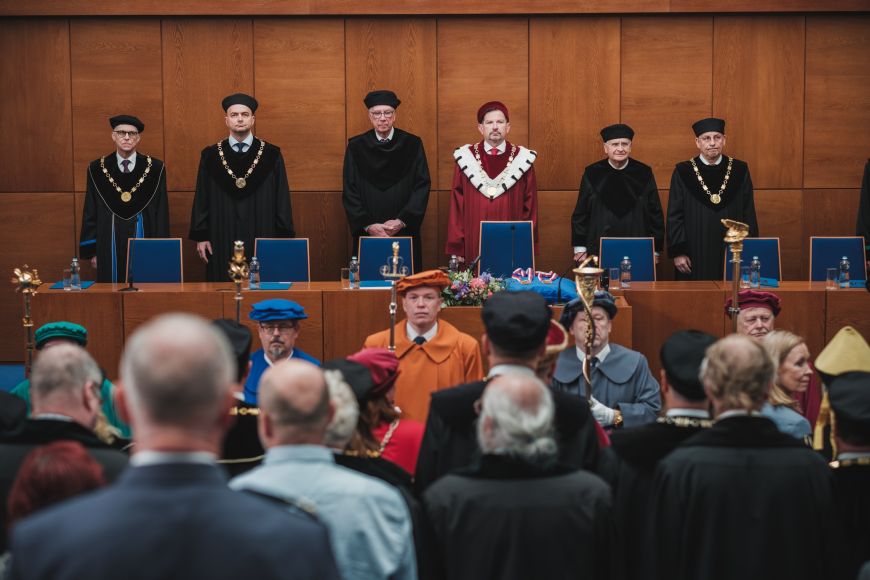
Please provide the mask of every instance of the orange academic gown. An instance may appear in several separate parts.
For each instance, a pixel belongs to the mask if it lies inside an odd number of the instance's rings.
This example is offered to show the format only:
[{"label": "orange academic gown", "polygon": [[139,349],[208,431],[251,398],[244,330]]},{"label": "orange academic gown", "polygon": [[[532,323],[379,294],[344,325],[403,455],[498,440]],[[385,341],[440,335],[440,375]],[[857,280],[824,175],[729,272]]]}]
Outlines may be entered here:
[{"label": "orange academic gown", "polygon": [[[407,323],[403,319],[396,327],[396,355],[399,360],[400,373],[396,382],[395,402],[401,408],[404,417],[423,422],[427,419],[431,393],[468,382],[480,380],[483,376],[482,356],[477,341],[444,320],[438,320],[438,332],[433,339],[421,345],[412,342],[407,335]],[[389,347],[389,330],[370,335],[365,342],[364,347]]]}]

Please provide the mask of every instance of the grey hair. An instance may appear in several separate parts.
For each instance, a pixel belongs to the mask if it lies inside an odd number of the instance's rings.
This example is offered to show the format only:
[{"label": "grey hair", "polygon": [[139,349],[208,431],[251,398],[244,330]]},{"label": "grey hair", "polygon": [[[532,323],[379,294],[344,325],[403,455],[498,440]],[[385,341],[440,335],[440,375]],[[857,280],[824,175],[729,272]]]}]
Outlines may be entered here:
[{"label": "grey hair", "polygon": [[219,414],[236,375],[236,362],[228,341],[220,331],[203,318],[187,314],[167,314],[155,318],[135,332],[125,347],[121,363],[121,378],[131,400],[131,413],[138,419],[146,418],[155,425],[200,426],[211,422]]},{"label": "grey hair", "polygon": [[334,409],[334,415],[327,428],[323,444],[334,449],[345,449],[352,438],[357,426],[359,415],[359,407],[356,397],[351,388],[344,379],[343,374],[337,370],[326,370],[324,374],[329,393]]},{"label": "grey hair", "polygon": [[710,398],[720,403],[723,410],[758,410],[767,399],[769,389],[774,377],[774,364],[762,345],[755,341],[742,335],[732,334],[718,341],[708,348],[700,370],[700,378]]},{"label": "grey hair", "polygon": [[481,449],[486,454],[507,454],[531,461],[548,459],[556,455],[558,449],[554,436],[554,403],[549,389],[537,378],[518,375],[503,375],[491,383],[484,392],[482,403],[482,410],[477,429],[478,439]]},{"label": "grey hair", "polygon": [[35,401],[50,397],[55,394],[70,394],[79,393],[89,381],[100,388],[103,379],[101,370],[90,354],[79,345],[70,343],[56,344],[50,348],[42,350],[34,364],[31,379],[31,392]]}]

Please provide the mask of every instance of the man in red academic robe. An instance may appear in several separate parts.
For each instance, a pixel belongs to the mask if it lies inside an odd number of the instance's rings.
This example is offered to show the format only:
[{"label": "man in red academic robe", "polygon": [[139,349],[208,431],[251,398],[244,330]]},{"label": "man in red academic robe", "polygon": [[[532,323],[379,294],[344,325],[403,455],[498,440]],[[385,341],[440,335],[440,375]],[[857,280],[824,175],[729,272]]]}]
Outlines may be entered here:
[{"label": "man in red academic robe", "polygon": [[510,129],[508,109],[502,102],[492,101],[481,106],[477,115],[482,141],[457,148],[454,153],[456,164],[453,181],[446,253],[467,261],[475,259],[479,253],[480,221],[532,221],[536,251],[538,238],[537,227],[537,185],[533,165],[537,153],[524,147],[505,141]]}]

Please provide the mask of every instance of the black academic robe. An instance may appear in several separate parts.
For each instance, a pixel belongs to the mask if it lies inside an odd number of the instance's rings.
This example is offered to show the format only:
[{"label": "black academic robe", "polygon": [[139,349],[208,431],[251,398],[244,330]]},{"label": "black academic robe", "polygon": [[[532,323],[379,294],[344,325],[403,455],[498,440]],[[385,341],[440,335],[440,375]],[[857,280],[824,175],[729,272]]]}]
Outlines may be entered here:
[{"label": "black academic robe", "polygon": [[851,579],[856,577],[863,562],[870,561],[870,465],[853,463],[847,460],[839,463],[838,467],[833,469],[837,524],[842,548],[843,577]]},{"label": "black academic robe", "polygon": [[572,217],[572,246],[585,246],[590,254],[599,255],[600,237],[653,237],[656,252],[661,252],[664,236],[664,221],[662,208],[653,172],[650,166],[630,158],[626,167],[621,170],[614,169],[606,158],[586,167],[582,177],[578,197]]},{"label": "black academic robe", "polygon": [[613,569],[619,563],[612,553],[611,493],[606,483],[592,473],[557,465],[546,467],[533,465],[508,456],[484,455],[478,464],[444,477],[425,491],[424,504],[429,525],[426,553],[435,568],[431,577],[455,580],[500,579],[606,579],[616,576]]},{"label": "black academic robe", "polygon": [[[676,272],[677,280],[722,280],[724,272],[725,244],[723,238],[726,230],[720,220],[726,218],[749,224],[749,237],[757,237],[759,233],[754,202],[753,188],[748,166],[745,162],[734,159],[731,176],[719,204],[713,204],[702,188],[689,161],[678,163],[672,175],[668,202],[667,231],[668,254],[671,259],[685,254],[690,258],[692,271],[687,275]],[[711,193],[718,194],[725,177],[729,158],[724,155],[719,165],[709,166],[696,157],[695,162],[704,181]]]},{"label": "black academic robe", "polygon": [[431,183],[429,171],[422,141],[419,137],[396,128],[393,137],[388,143],[382,144],[378,140],[373,129],[350,139],[345,153],[343,173],[343,202],[350,229],[354,237],[353,254],[357,252],[359,237],[366,235],[364,227],[397,218],[407,225],[395,236],[413,236],[414,270],[419,273],[422,269],[420,230],[428,204]]},{"label": "black academic robe", "polygon": [[820,456],[793,437],[780,433],[772,421],[760,416],[738,416],[719,420],[714,426],[691,437],[661,462],[654,481],[651,506],[654,534],[650,536],[655,563],[648,577],[672,580],[731,580],[739,578],[787,578],[791,580],[813,580],[835,577],[829,573],[836,558],[836,537],[833,522],[833,479],[825,462]]},{"label": "black academic robe", "polygon": [[238,476],[259,466],[262,462],[265,452],[258,435],[258,423],[259,409],[256,405],[241,401],[236,401],[230,413],[234,418],[233,423],[227,432],[223,442],[221,458],[218,462],[225,468],[230,478]]},{"label": "black academic robe", "polygon": [[870,262],[870,158],[865,165],[860,194],[856,228],[856,235],[864,237],[865,247],[865,259]]},{"label": "black academic robe", "polygon": [[[416,468],[415,487],[420,493],[439,478],[454,470],[469,466],[479,458],[480,451],[477,442],[476,423],[478,416],[476,408],[486,386],[486,381],[477,381],[432,393],[430,407]],[[552,391],[555,408],[556,437],[559,448],[559,461],[567,465],[594,471],[598,467],[599,447],[593,418],[587,404],[578,397]]]},{"label": "black academic robe", "polygon": [[125,282],[127,278],[126,267],[127,262],[128,238],[169,238],[169,215],[165,168],[161,160],[151,157],[151,167],[147,168],[149,156],[137,152],[136,163],[130,173],[122,173],[117,163],[117,155],[113,153],[103,157],[105,167],[117,186],[124,192],[130,192],[144,174],[145,179],[132,194],[129,202],[122,201],[122,196],[109,181],[102,169],[100,158],[91,162],[87,170],[86,190],[80,235],[79,257],[84,261],[97,256],[97,282]]},{"label": "black academic robe", "polygon": [[[210,241],[213,251],[206,268],[207,281],[228,281],[228,263],[232,256],[234,241],[241,240],[245,245],[245,256],[254,256],[254,239],[259,238],[289,238],[295,236],[289,188],[283,157],[279,148],[267,142],[260,159],[243,188],[238,188],[221,162],[216,144],[202,150],[191,216],[189,238],[197,242]],[[237,178],[244,176],[252,165],[260,148],[261,140],[254,139],[253,144],[242,155],[230,148],[228,140],[221,142],[225,159]]]},{"label": "black academic robe", "polygon": [[687,439],[710,425],[710,421],[687,417],[662,417],[657,422],[633,428],[612,431],[610,435],[613,462],[602,476],[613,486],[614,518],[617,528],[617,558],[625,562],[627,578],[643,578],[648,573],[651,559],[649,554],[650,542],[650,497],[655,470],[661,460]]}]

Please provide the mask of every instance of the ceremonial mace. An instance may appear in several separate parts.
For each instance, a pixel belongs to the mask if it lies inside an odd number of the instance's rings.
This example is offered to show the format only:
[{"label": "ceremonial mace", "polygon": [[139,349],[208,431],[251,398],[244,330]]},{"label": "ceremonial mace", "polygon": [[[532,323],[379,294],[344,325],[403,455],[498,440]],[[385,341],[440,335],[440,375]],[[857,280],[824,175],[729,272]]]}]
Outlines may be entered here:
[{"label": "ceremonial mace", "polygon": [[385,279],[389,280],[391,285],[391,295],[389,308],[390,316],[390,327],[389,350],[395,353],[395,330],[397,307],[397,297],[396,282],[402,278],[408,275],[408,267],[403,264],[403,259],[399,255],[399,242],[392,242],[392,255],[387,257],[386,263],[380,267],[380,275]]},{"label": "ceremonial mace", "polygon": [[23,294],[24,308],[24,316],[22,321],[27,335],[25,369],[25,377],[29,377],[31,371],[33,360],[34,343],[33,338],[33,321],[31,315],[31,297],[37,293],[37,289],[43,283],[39,278],[37,269],[29,270],[29,266],[26,264],[20,269],[16,267],[13,271],[14,276],[11,281],[16,285],[16,292],[20,292]]},{"label": "ceremonial mace", "polygon": [[590,369],[590,363],[592,356],[592,347],[595,336],[595,327],[591,309],[594,299],[594,295],[604,270],[597,266],[597,256],[588,256],[579,266],[573,270],[575,274],[575,284],[578,294],[583,305],[587,324],[584,349],[586,355],[583,362],[582,370],[585,383],[585,399],[591,406],[592,388]]},{"label": "ceremonial mace", "polygon": [[235,301],[235,321],[240,324],[240,314],[241,302],[243,298],[241,289],[243,281],[247,279],[249,274],[249,268],[245,258],[244,245],[243,241],[234,241],[233,257],[229,262],[229,268],[228,273],[230,278],[234,283],[236,288]]},{"label": "ceremonial mace", "polygon": [[732,304],[729,308],[729,313],[732,319],[732,332],[737,333],[738,323],[737,317],[740,310],[738,300],[743,244],[743,240],[749,235],[749,226],[744,223],[729,219],[722,219],[721,222],[727,229],[726,233],[724,237],[724,242],[730,244],[732,253]]}]

